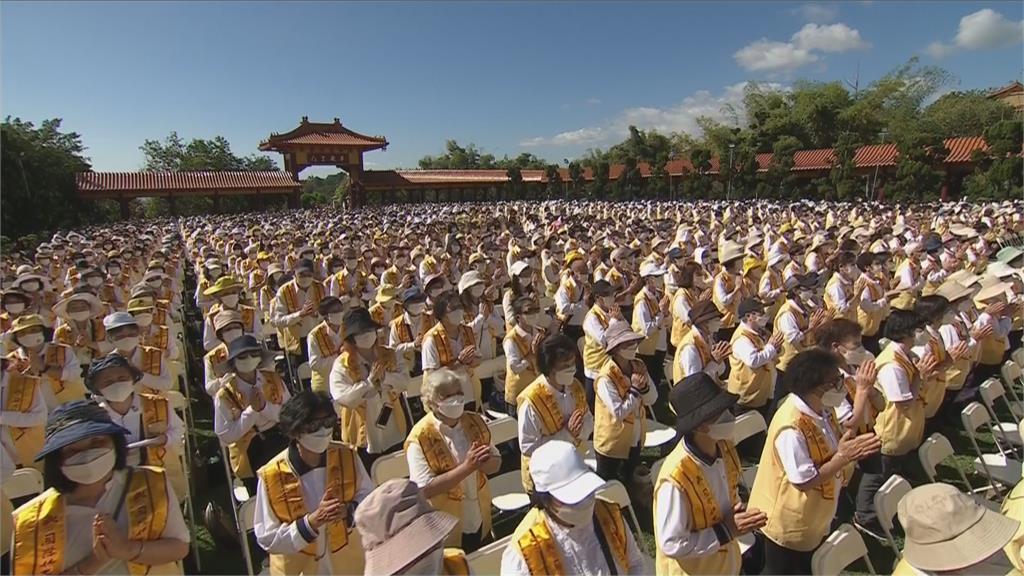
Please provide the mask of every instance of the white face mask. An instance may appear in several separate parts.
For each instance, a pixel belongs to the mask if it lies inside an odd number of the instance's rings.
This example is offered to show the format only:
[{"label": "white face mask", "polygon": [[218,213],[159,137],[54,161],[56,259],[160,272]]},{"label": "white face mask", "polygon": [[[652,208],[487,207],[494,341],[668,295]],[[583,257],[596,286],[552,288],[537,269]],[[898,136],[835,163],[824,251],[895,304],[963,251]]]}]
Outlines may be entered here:
[{"label": "white face mask", "polygon": [[108,273],[112,276],[116,276],[120,274],[121,272],[121,267],[112,266],[108,268]]},{"label": "white face mask", "polygon": [[615,305],[615,298],[611,296],[607,297],[603,297],[600,299],[601,305],[605,308],[609,309]]},{"label": "white face mask", "polygon": [[72,320],[80,322],[87,320],[91,317],[91,313],[88,309],[83,311],[71,312],[68,313],[68,317]]},{"label": "white face mask", "polygon": [[376,342],[377,336],[375,332],[367,332],[369,333],[360,334],[355,337],[355,343],[358,348],[363,349],[367,349],[371,348]]},{"label": "white face mask", "polygon": [[96,448],[77,453],[68,458],[61,467],[63,474],[72,482],[85,485],[93,484],[104,478],[113,468],[116,461],[116,454],[113,448]]},{"label": "white face mask", "polygon": [[5,305],[4,307],[6,311],[12,314],[19,314],[25,310],[26,306],[23,302],[13,302]]},{"label": "white face mask", "polygon": [[562,386],[566,386],[571,385],[575,378],[576,370],[574,367],[558,371],[555,375],[555,379],[558,384]]},{"label": "white face mask", "polygon": [[448,321],[453,324],[461,324],[464,317],[463,310],[454,310],[448,313],[447,316]]},{"label": "white face mask", "polygon": [[429,554],[413,564],[404,568],[400,573],[410,576],[432,576],[443,573],[443,548],[437,548]]},{"label": "white face mask", "polygon": [[328,322],[333,325],[340,326],[342,323],[344,315],[344,312],[337,312],[333,313],[328,313]]},{"label": "white face mask", "polygon": [[20,285],[21,289],[22,289],[28,292],[35,292],[41,289],[41,284],[37,281],[28,281],[30,282],[25,282]]},{"label": "white face mask", "polygon": [[316,432],[299,435],[298,443],[304,448],[312,452],[319,454],[326,451],[332,439],[333,432],[331,428],[322,428]]},{"label": "white face mask", "polygon": [[207,275],[212,279],[215,279],[219,277],[222,271],[218,268],[215,269],[208,269]]},{"label": "white face mask", "polygon": [[299,277],[295,279],[297,284],[300,288],[304,289],[308,288],[313,282],[313,277]]},{"label": "white face mask", "polygon": [[154,278],[147,281],[146,280],[147,285],[151,287],[152,288],[158,288],[162,286],[162,280],[158,278]]},{"label": "white face mask", "polygon": [[251,373],[258,367],[261,361],[261,358],[258,357],[254,358],[244,358],[235,361],[235,366],[238,371],[244,373]]},{"label": "white face mask", "polygon": [[846,398],[846,394],[844,390],[830,389],[825,392],[822,397],[822,403],[827,407],[834,408],[840,406]]},{"label": "white face mask", "polygon": [[629,348],[622,349],[616,352],[619,357],[625,360],[629,360],[630,361],[636,359],[637,349],[634,347],[627,347]]},{"label": "white face mask", "polygon": [[463,415],[465,405],[464,396],[458,395],[446,398],[440,401],[437,406],[438,412],[446,417],[453,419],[458,419]]},{"label": "white face mask", "polygon": [[930,334],[926,331],[923,330],[915,334],[914,342],[916,346],[926,346],[930,343],[931,338]]},{"label": "white face mask", "polygon": [[135,336],[133,337],[128,337],[119,339],[112,342],[117,351],[125,354],[134,350],[139,345],[139,337]]},{"label": "white face mask", "polygon": [[87,285],[91,287],[100,287],[103,283],[103,279],[99,277],[91,277],[86,280]]},{"label": "white face mask", "polygon": [[410,316],[418,316],[422,314],[425,310],[425,304],[419,303],[408,305],[407,310]]},{"label": "white face mask", "polygon": [[433,299],[435,299],[441,294],[442,290],[443,289],[437,288],[433,288],[428,291],[428,295]]},{"label": "white face mask", "polygon": [[141,313],[134,316],[138,325],[143,328],[148,327],[152,324],[153,315],[149,313]]},{"label": "white face mask", "polygon": [[231,294],[222,297],[221,300],[222,305],[228,308],[235,308],[239,301],[239,294]]},{"label": "white face mask", "polygon": [[552,502],[552,512],[562,521],[575,527],[587,525],[593,521],[594,509],[596,501],[594,496],[590,495],[582,501],[572,506],[556,501]]},{"label": "white face mask", "polygon": [[222,340],[227,344],[229,344],[243,334],[243,330],[239,329],[231,329],[222,331],[221,336]]},{"label": "white face mask", "polygon": [[134,383],[130,380],[126,380],[113,383],[104,388],[101,392],[102,396],[108,400],[115,402],[121,402],[130,398],[134,391]]},{"label": "white face mask", "polygon": [[725,411],[718,419],[715,423],[711,425],[707,435],[716,440],[733,440],[735,424],[735,417],[729,411]]},{"label": "white face mask", "polygon": [[485,290],[483,285],[475,285],[470,288],[471,295],[475,298],[480,298]]},{"label": "white face mask", "polygon": [[353,259],[346,259],[345,262],[345,268],[350,271],[356,270],[355,269],[357,265],[357,260]]},{"label": "white face mask", "polygon": [[27,348],[34,348],[43,344],[45,340],[43,333],[34,333],[18,337],[17,340],[20,345]]},{"label": "white face mask", "polygon": [[525,319],[528,325],[535,327],[545,327],[548,323],[546,320],[546,314],[538,312],[527,315]]}]

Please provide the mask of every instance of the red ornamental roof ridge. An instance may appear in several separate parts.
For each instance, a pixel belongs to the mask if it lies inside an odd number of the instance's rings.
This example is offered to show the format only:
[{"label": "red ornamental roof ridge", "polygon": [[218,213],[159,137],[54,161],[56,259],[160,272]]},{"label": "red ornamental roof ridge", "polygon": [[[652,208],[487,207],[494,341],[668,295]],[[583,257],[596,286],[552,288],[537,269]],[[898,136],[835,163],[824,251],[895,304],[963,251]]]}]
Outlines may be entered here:
[{"label": "red ornamental roof ridge", "polygon": [[274,151],[283,146],[296,145],[359,146],[368,150],[384,148],[389,144],[384,136],[370,136],[356,132],[342,125],[338,117],[331,123],[308,122],[308,117],[303,117],[298,127],[284,134],[274,133],[267,139],[260,143],[259,149],[263,151]]},{"label": "red ornamental roof ridge", "polygon": [[184,172],[162,171],[151,172],[87,172],[75,173],[77,191],[86,193],[159,191],[180,190],[190,191],[287,190],[295,190],[301,187],[300,183],[295,181],[289,173],[282,171],[188,171]]},{"label": "red ornamental roof ridge", "polygon": [[1016,80],[1003,87],[992,89],[988,94],[988,98],[997,98],[1002,95],[1020,91],[1024,91],[1024,84]]}]

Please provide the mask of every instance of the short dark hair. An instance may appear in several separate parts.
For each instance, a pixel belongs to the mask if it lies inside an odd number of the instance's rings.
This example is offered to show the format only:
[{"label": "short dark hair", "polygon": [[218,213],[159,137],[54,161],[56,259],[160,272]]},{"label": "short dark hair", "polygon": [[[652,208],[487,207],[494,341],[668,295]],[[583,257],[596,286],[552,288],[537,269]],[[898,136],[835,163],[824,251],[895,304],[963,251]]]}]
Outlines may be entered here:
[{"label": "short dark hair", "polygon": [[535,304],[535,300],[527,296],[523,296],[515,299],[512,303],[512,309],[514,314],[517,315],[523,314],[531,305]]},{"label": "short dark hair", "polygon": [[893,310],[886,321],[884,332],[884,336],[892,341],[897,342],[913,337],[915,332],[926,324],[925,320],[915,311],[897,310]]},{"label": "short dark hair", "polygon": [[463,305],[458,295],[447,291],[442,293],[434,300],[433,307],[434,317],[439,320],[451,310],[456,310],[463,309]]},{"label": "short dark hair", "polygon": [[840,366],[840,360],[836,354],[821,348],[811,348],[798,353],[788,364],[783,380],[787,390],[799,396],[804,395],[828,383],[829,379],[835,375]]},{"label": "short dark hair", "polygon": [[833,271],[837,271],[842,267],[851,264],[855,264],[856,258],[853,252],[849,251],[838,251],[833,257],[831,263],[831,268]]},{"label": "short dark hair", "polygon": [[[57,450],[47,454],[44,458],[43,474],[47,487],[51,487],[61,494],[69,493],[77,487],[78,483],[72,481],[65,476],[61,468],[61,450]],[[127,467],[127,439],[125,435],[119,434],[108,435],[114,440],[115,458],[114,470],[121,470]]]},{"label": "short dark hair", "polygon": [[698,263],[690,261],[685,263],[680,270],[680,275],[679,286],[683,288],[693,288],[695,276],[699,273],[703,273],[703,269]]},{"label": "short dark hair", "polygon": [[862,329],[858,323],[845,318],[838,318],[827,321],[816,329],[813,334],[815,345],[828,349],[835,345],[852,338],[860,339],[862,335]]},{"label": "short dark hair", "polygon": [[856,264],[858,268],[862,271],[866,271],[877,261],[876,256],[870,253],[865,252],[858,255],[856,259]]},{"label": "short dark hair", "polygon": [[302,390],[289,398],[281,407],[278,424],[281,433],[290,438],[294,438],[301,434],[301,428],[312,420],[315,415],[322,412],[331,414],[335,414],[333,401],[326,393],[309,390]]},{"label": "short dark hair", "polygon": [[578,349],[577,344],[570,338],[562,334],[555,334],[542,341],[537,353],[537,358],[538,368],[542,374],[549,374],[556,363],[566,358],[571,357],[575,359]]},{"label": "short dark hair", "polygon": [[914,310],[924,321],[931,323],[940,320],[949,308],[949,300],[942,296],[934,294],[933,295],[923,296],[915,303]]}]

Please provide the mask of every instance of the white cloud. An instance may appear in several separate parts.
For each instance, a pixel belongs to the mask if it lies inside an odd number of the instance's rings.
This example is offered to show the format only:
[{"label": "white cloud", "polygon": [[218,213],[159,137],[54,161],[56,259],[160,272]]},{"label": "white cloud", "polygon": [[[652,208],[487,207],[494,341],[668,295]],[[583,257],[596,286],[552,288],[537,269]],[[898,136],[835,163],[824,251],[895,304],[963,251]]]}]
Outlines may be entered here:
[{"label": "white cloud", "polygon": [[[545,146],[570,147],[585,147],[618,142],[628,134],[628,126],[633,125],[645,130],[654,129],[664,134],[674,132],[701,133],[696,119],[704,115],[729,124],[732,119],[727,110],[730,106],[742,116],[744,91],[748,83],[742,82],[727,87],[718,95],[703,89],[685,98],[677,104],[669,107],[635,107],[626,109],[599,126],[586,127],[557,134],[549,138],[535,137],[520,142],[520,147],[535,148]],[[788,88],[776,83],[759,83],[763,90],[785,90]]]},{"label": "white cloud", "polygon": [[871,47],[868,43],[861,38],[859,31],[842,23],[830,24],[808,23],[791,36],[790,42],[773,41],[763,38],[743,47],[734,54],[734,58],[739,65],[748,71],[763,72],[771,75],[789,73],[820,60],[819,53],[838,53]]},{"label": "white cloud", "polygon": [[595,97],[591,97],[586,100],[586,103],[590,105],[599,105],[603,102],[602,101],[601,99]]},{"label": "white cloud", "polygon": [[1010,47],[1024,42],[1024,20],[1018,21],[1009,20],[1001,14],[988,8],[961,17],[956,35],[951,43],[933,42],[924,50],[934,58],[941,58],[959,50],[970,50],[993,49]]},{"label": "white cloud", "polygon": [[792,11],[806,21],[814,23],[827,23],[834,20],[838,17],[839,9],[839,5],[833,4],[806,3]]}]

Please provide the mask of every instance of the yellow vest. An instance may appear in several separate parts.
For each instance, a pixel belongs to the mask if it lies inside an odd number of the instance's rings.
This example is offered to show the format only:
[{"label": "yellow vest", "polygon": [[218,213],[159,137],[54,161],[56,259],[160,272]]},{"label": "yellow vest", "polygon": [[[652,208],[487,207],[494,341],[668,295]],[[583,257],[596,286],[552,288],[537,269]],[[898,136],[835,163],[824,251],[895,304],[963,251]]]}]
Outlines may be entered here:
[{"label": "yellow vest", "polygon": [[893,569],[892,576],[919,576],[920,573],[913,568],[905,559],[900,559],[899,561]]},{"label": "yellow vest", "polygon": [[[802,491],[789,482],[778,454],[774,447],[776,439],[784,430],[795,429],[804,436],[812,461],[819,468],[833,457],[834,451],[829,448],[825,435],[815,420],[801,412],[797,406],[795,395],[789,395],[782,403],[773,418],[767,434],[767,441],[759,463],[758,473],[752,488],[748,506],[766,512],[768,519],[762,532],[775,543],[794,550],[805,552],[813,551],[829,533],[830,525],[837,509],[837,491],[834,482],[826,482],[813,489]],[[841,432],[831,412],[829,424],[838,438]],[[843,470],[844,482],[847,473]]]},{"label": "yellow vest", "polygon": [[994,331],[992,334],[982,339],[979,344],[980,351],[978,360],[980,364],[991,365],[998,365],[1002,364],[1005,352],[1009,347],[1008,337],[999,337]]},{"label": "yellow vest", "polygon": [[[298,293],[300,289],[294,279],[279,287],[276,297],[284,304],[287,313],[291,314],[299,311],[303,307],[298,304]],[[300,324],[277,329],[281,346],[294,355],[301,355],[300,344],[299,328]],[[305,292],[307,300],[311,302],[315,310],[325,293],[322,284],[314,281]]]},{"label": "yellow vest", "polygon": [[[727,305],[718,298],[717,290],[712,289],[712,300],[718,309],[722,314],[722,328],[730,328],[736,326],[738,322],[738,308],[741,298],[737,297],[733,299],[731,303]],[[735,288],[735,279],[728,271],[722,270],[716,276],[713,285],[717,284],[718,279],[721,278],[726,292],[732,292]]]},{"label": "yellow vest", "polygon": [[[292,469],[288,456],[289,449],[285,449],[257,471],[266,489],[271,511],[280,523],[294,523],[307,514],[300,478]],[[363,569],[364,556],[358,531],[348,531],[345,518],[330,523],[325,526],[332,569],[334,574],[361,573]],[[359,487],[356,469],[358,461],[355,450],[339,443],[332,443],[326,454],[326,476],[328,480],[327,489],[336,491],[335,495],[342,504],[352,503]],[[319,574],[317,555],[319,546],[313,541],[297,554],[271,554],[271,575]]]},{"label": "yellow vest", "polygon": [[[141,366],[136,366],[143,372],[155,376],[159,376],[161,372],[163,360],[163,352],[161,349],[147,346],[140,346],[141,356]],[[162,394],[162,391],[153,389],[144,386],[141,391],[152,394]]]},{"label": "yellow vest", "polygon": [[[714,526],[722,521],[723,515],[701,465],[689,453],[681,440],[668,456],[660,471],[654,487],[655,501],[654,508],[658,510],[657,495],[665,482],[669,482],[682,493],[688,504],[690,531],[695,532]],[[741,562],[738,541],[733,540],[710,555],[676,558],[665,555],[659,546],[656,552],[656,573],[660,576],[692,575],[696,576],[738,574]],[[741,469],[739,457],[731,441],[718,441],[718,454],[724,461],[731,501],[734,505],[740,502],[738,491]],[[659,542],[658,525],[656,521],[655,526],[655,540]]]},{"label": "yellow vest", "polygon": [[[901,456],[917,449],[922,440],[925,422],[925,406],[922,398],[915,398],[902,411],[892,402],[887,399],[885,407],[876,419],[875,433],[880,437],[882,454],[893,456]],[[897,364],[903,371],[913,386],[920,383],[920,375],[915,365],[902,351],[898,350],[898,344],[893,343],[884,349],[874,362],[881,373],[882,368],[890,364]]]},{"label": "yellow vest", "polygon": [[[972,360],[970,354],[952,363],[945,371],[946,390],[961,390],[964,385],[972,367]],[[967,342],[970,338],[968,330],[958,318],[954,322],[953,326],[962,342]]]},{"label": "yellow vest", "polygon": [[[365,405],[354,409],[338,404],[337,409],[340,421],[342,441],[346,443],[358,447],[367,447],[366,427],[367,426]],[[336,362],[340,362],[353,382],[359,382],[369,376],[359,367],[358,354],[344,349]],[[406,434],[407,426],[402,407],[400,394],[392,392],[388,399],[381,399],[392,408],[392,416],[402,436]],[[381,359],[387,364],[387,359]],[[388,368],[389,372],[393,366]]]},{"label": "yellow vest", "polygon": [[[691,329],[686,332],[678,345],[676,355],[680,354],[687,346],[694,346],[698,352],[702,363],[702,367],[706,369],[709,363],[714,360],[712,355],[711,348],[699,331]],[[683,378],[681,371],[681,365],[679,361],[673,361],[672,365],[673,375],[673,384],[678,384]]]},{"label": "yellow vest", "polygon": [[[45,375],[41,377],[50,384],[58,404],[84,399],[87,391],[81,378],[66,382],[61,379],[53,379]],[[45,346],[44,357],[45,367],[56,367],[62,371],[68,354],[75,354],[69,347],[61,344],[50,343]]]},{"label": "yellow vest", "polygon": [[[228,445],[229,460],[233,471],[238,478],[253,478],[253,472],[248,459],[247,450],[252,438],[256,435],[256,428],[254,427],[236,442]],[[234,381],[228,383],[217,392],[218,396],[225,399],[231,410],[230,417],[235,420],[241,417],[241,412],[250,406],[249,397],[239,391]],[[278,404],[283,403],[284,384],[279,375],[271,370],[260,370],[264,380],[261,393],[266,402]]]},{"label": "yellow vest", "polygon": [[[936,415],[943,401],[946,389],[946,372],[943,370],[938,370],[927,380],[923,382],[922,389],[922,395],[925,405],[925,418],[929,419]],[[945,361],[947,356],[943,342],[941,338],[933,336],[929,342],[928,347],[931,353],[940,363]]]},{"label": "yellow vest", "polygon": [[[806,333],[808,326],[807,317],[792,300],[786,300],[779,309],[777,314],[774,318],[774,331],[781,333],[780,320],[783,315],[788,312],[792,314],[800,331]],[[792,343],[786,339],[783,339],[782,350],[777,360],[777,370],[785,370],[791,360],[800,352],[807,348],[803,342]]]},{"label": "yellow vest", "polygon": [[[335,355],[339,355],[341,351],[341,346],[334,344],[329,332],[330,329],[326,321],[317,325],[310,333],[307,340],[314,342],[319,349],[321,356],[325,358]],[[329,393],[329,369],[326,375],[314,370],[311,376],[311,388],[315,391],[321,391]],[[339,328],[339,333],[343,333],[344,327]]]},{"label": "yellow vest", "polygon": [[[857,310],[856,319],[862,330],[862,335],[870,337],[878,334],[882,321],[886,319],[890,312],[890,306],[887,301],[884,306],[878,310],[869,312],[863,309],[858,305]],[[864,289],[868,291],[872,301],[876,301],[882,298],[885,293],[882,287],[875,282],[864,281]]]},{"label": "yellow vest", "polygon": [[[406,451],[413,442],[419,445],[432,472],[436,475],[444,474],[457,467],[458,463],[438,429],[439,421],[429,413],[414,425],[404,445]],[[430,499],[432,505],[437,509],[449,513],[459,521],[447,536],[446,545],[455,546],[461,545],[464,490],[461,482],[445,493],[437,495]],[[465,411],[460,420],[461,426],[471,445],[475,443],[491,445],[491,435],[487,424],[479,414]],[[491,532],[491,499],[486,475],[481,471],[477,471],[478,502],[482,521],[482,533],[486,534]]]},{"label": "yellow vest", "polygon": [[[14,513],[13,573],[17,575],[40,574],[64,574],[69,559],[65,558],[66,535],[65,497],[54,489],[50,488],[19,508]],[[130,474],[123,508],[128,512],[128,528],[126,536],[131,540],[150,541],[161,539],[167,523],[169,499],[164,473],[160,468],[137,467],[128,470]],[[176,563],[152,566],[128,562],[127,566],[131,576],[144,576],[181,573]]]},{"label": "yellow vest", "polygon": [[[531,576],[561,575],[576,574],[580,571],[575,566],[566,566],[564,556],[550,530],[547,516],[541,509],[533,508],[519,524],[511,540],[517,545]],[[619,566],[615,569],[620,573],[629,567],[626,527],[619,508],[614,504],[597,499],[594,511],[594,520],[601,531],[609,549],[609,554]]]},{"label": "yellow vest", "polygon": [[[421,320],[420,333],[414,336],[410,325],[405,322],[404,314],[399,314],[392,320],[390,325],[391,329],[396,335],[398,343],[408,343],[413,342],[418,338],[422,338],[430,329],[435,324],[432,316],[425,311],[421,316]],[[414,350],[406,353],[405,358],[407,365],[411,367],[415,360],[414,355],[420,353]]]},{"label": "yellow vest", "polygon": [[[644,288],[634,296],[633,308],[632,329],[638,333],[643,333],[643,328],[639,320],[639,310],[642,305],[647,307],[650,317],[653,318],[660,312],[660,303],[657,299],[650,297]],[[657,350],[657,330],[654,330],[649,336],[639,343],[638,348],[638,354],[649,356],[653,355]]]},{"label": "yellow vest", "polygon": [[[608,358],[608,356],[602,345],[585,333],[584,344],[584,366],[589,371],[598,372]],[[609,319],[606,313],[596,303],[588,313],[588,316],[593,315],[599,322],[606,330],[609,324]]]},{"label": "yellow vest", "polygon": [[[627,458],[632,447],[634,426],[639,425],[641,429],[640,438],[642,443],[646,421],[644,414],[642,398],[638,401],[637,407],[622,420],[617,420],[610,407],[606,406],[600,395],[596,394],[595,405],[594,447],[596,452],[609,457],[623,459]],[[595,388],[598,380],[606,378],[612,382],[620,398],[626,399],[631,383],[613,359],[609,358],[601,368],[598,378],[595,378]],[[634,370],[640,370],[639,366],[644,365],[638,360],[634,360]]]},{"label": "yellow vest", "polygon": [[[909,290],[903,290],[898,295],[891,303],[891,308],[908,311],[912,310],[917,299],[916,292]],[[913,259],[909,258],[900,263],[895,274],[892,285],[894,287],[899,284],[899,279],[903,269],[908,267],[913,270],[913,275],[915,280],[919,274],[919,269]]]},{"label": "yellow vest", "polygon": [[[4,411],[26,413],[31,411],[40,381],[40,377],[13,372],[9,372]],[[6,426],[13,442],[17,458],[16,464],[22,466],[35,466],[35,457],[43,448],[45,441],[45,424],[30,427],[20,427]],[[41,461],[37,467],[41,468]]]},{"label": "yellow vest", "polygon": [[506,360],[505,400],[508,404],[517,405],[517,399],[520,393],[539,376],[536,366],[536,356],[531,349],[532,342],[520,334],[517,329],[513,328],[505,335],[505,342],[512,341],[522,357],[528,360],[530,367],[518,374],[513,372],[509,364],[510,360]]},{"label": "yellow vest", "polygon": [[[448,338],[447,332],[442,322],[436,322],[426,333],[425,338],[431,338],[438,353],[438,358],[441,365],[455,370],[461,366],[458,362],[458,356],[461,350],[452,350],[451,343]],[[472,368],[466,367],[474,389],[474,395],[473,399],[478,407],[482,405],[482,384]],[[474,333],[472,329],[464,324],[460,324],[458,328],[463,346],[467,346],[475,341]]]},{"label": "yellow vest", "polygon": [[[529,404],[538,416],[541,422],[542,433],[546,436],[552,436],[564,427],[572,414],[563,414],[561,409],[544,375],[540,375],[517,397],[517,410],[524,402]],[[572,395],[575,405],[575,410],[589,411],[583,386],[575,379],[566,392]],[[521,471],[523,486],[531,490],[533,485],[529,472],[529,457],[524,454],[521,457]],[[582,454],[586,449],[586,445],[578,438],[577,450]]]},{"label": "yellow vest", "polygon": [[677,304],[680,299],[686,301],[691,309],[697,301],[698,296],[693,289],[687,288],[679,288],[674,295],[671,309],[672,317],[672,329],[670,337],[670,341],[672,345],[678,348],[685,334],[690,330],[691,326],[688,319],[685,319],[676,315]]},{"label": "yellow vest", "polygon": [[[563,275],[561,283],[565,288],[570,304],[573,304],[577,302],[578,290],[576,282],[566,275]],[[568,323],[571,317],[561,313],[557,313],[556,315],[561,322]]]},{"label": "yellow vest", "polygon": [[[824,294],[824,300],[825,308],[831,312],[834,318],[844,318],[856,322],[858,317],[857,311],[859,307],[856,291],[852,286],[843,282],[839,273],[834,273],[828,281]],[[840,313],[837,308],[837,304],[831,295],[831,291],[836,284],[839,284],[847,298],[848,307],[845,313]]]},{"label": "yellow vest", "polygon": [[[784,282],[781,274],[774,268],[768,267],[762,276],[762,280],[767,277],[770,290],[780,290],[780,293],[774,301],[769,302],[765,302],[766,308],[766,313],[771,317],[775,317],[779,309],[786,300],[786,291],[784,288]],[[759,289],[754,292],[759,292]]]},{"label": "yellow vest", "polygon": [[[743,406],[754,408],[762,407],[768,401],[776,375],[776,369],[773,360],[756,369],[751,368],[733,354],[729,355],[731,369],[728,379],[728,391],[740,396],[738,403]],[[736,341],[742,337],[748,338],[757,349],[765,347],[763,339],[752,331],[743,327],[738,327],[730,340],[734,350]]]}]

